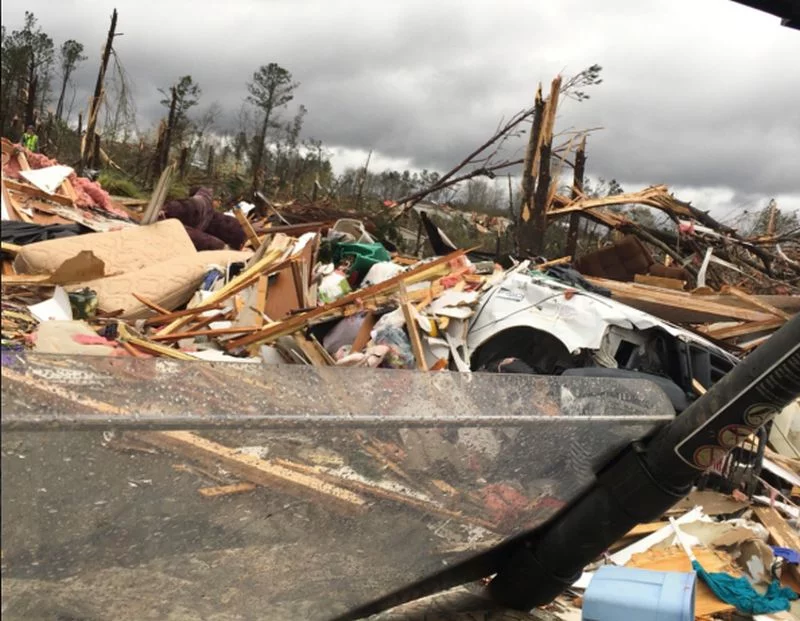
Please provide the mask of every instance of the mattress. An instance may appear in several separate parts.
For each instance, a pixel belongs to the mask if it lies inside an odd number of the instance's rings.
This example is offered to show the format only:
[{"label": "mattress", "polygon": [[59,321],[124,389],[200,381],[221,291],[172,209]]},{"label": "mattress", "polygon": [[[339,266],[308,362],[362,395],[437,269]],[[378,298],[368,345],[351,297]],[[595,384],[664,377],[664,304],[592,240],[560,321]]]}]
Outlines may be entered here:
[{"label": "mattress", "polygon": [[230,262],[246,261],[253,253],[227,250],[196,252],[192,246],[190,254],[171,258],[134,271],[85,282],[68,288],[74,290],[89,287],[97,293],[99,309],[105,312],[123,311],[121,319],[138,319],[150,316],[154,313],[132,295],[134,293],[170,311],[189,301],[201,283],[210,266],[217,265],[223,268]]},{"label": "mattress", "polygon": [[90,250],[105,263],[105,271],[107,275],[121,274],[155,265],[176,257],[192,257],[197,255],[193,245],[181,222],[172,218],[145,226],[131,227],[118,231],[86,234],[68,238],[43,241],[24,246],[13,263],[17,273],[31,274],[52,273],[66,260],[72,258],[84,250]]}]

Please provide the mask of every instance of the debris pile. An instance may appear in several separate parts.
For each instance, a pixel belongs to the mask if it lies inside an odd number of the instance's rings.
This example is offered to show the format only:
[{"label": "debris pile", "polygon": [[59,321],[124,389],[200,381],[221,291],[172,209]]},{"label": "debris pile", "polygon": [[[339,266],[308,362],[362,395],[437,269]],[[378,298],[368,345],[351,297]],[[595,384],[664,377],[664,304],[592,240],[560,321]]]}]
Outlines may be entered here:
[{"label": "debris pile", "polygon": [[[311,366],[473,371],[648,379],[660,387],[678,414],[800,309],[792,241],[742,239],[658,187],[637,194],[598,199],[553,197],[547,218],[580,212],[628,234],[614,244],[578,258],[512,260],[504,266],[470,251],[450,247],[434,226],[431,246],[446,249],[427,259],[397,253],[358,215],[325,203],[280,205],[264,200],[264,211],[243,203],[224,214],[214,210],[210,194],[195,211],[163,209],[167,170],[143,214],[133,219],[92,181],[80,180],[48,160],[27,160],[31,170],[48,171],[47,176],[26,176],[25,152],[3,143],[3,217],[2,346],[5,353],[27,348],[43,353]],[[493,430],[474,430],[480,437],[459,436],[450,443],[443,433],[411,430],[386,435],[351,433],[343,443],[369,463],[365,469],[344,461],[336,451],[269,445],[270,457],[189,431],[147,432],[107,437],[108,447],[154,447],[212,472],[221,465],[227,474],[198,490],[208,500],[270,487],[348,515],[362,515],[376,498],[458,526],[480,529],[482,545],[496,543],[523,527],[538,523],[564,506],[545,486],[535,495],[516,481],[481,477],[484,462],[502,461],[502,441]],[[798,591],[796,557],[800,541],[792,524],[799,520],[800,454],[766,453],[767,435],[750,438],[736,460],[713,467],[714,488],[729,486],[730,497],[699,492],[657,523],[637,526],[573,587],[575,604],[588,601],[591,575],[603,565],[689,573],[692,564],[667,518],[674,517],[703,569],[747,578],[759,588],[779,580]],[[654,205],[679,219],[681,228],[676,239],[664,240],[604,207],[634,202]],[[718,618],[737,609],[700,581],[694,611],[702,618]],[[441,461],[481,482],[475,489],[458,489],[459,480],[419,476]],[[222,241],[222,231],[233,228],[238,242],[208,246],[206,236]],[[475,224],[504,231],[505,224],[486,220]],[[464,447],[482,447],[467,459],[456,453]],[[660,249],[670,260],[658,260],[648,246]]]}]

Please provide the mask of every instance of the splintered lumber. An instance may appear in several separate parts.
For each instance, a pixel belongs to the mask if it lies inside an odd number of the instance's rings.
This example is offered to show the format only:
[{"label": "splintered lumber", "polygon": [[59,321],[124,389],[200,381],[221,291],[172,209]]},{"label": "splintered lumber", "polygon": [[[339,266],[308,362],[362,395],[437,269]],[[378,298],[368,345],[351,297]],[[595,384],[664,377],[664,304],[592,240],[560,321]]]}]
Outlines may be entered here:
[{"label": "splintered lumber", "polygon": [[226,470],[239,478],[254,484],[275,489],[348,515],[356,515],[364,513],[368,507],[367,502],[359,495],[343,487],[332,484],[311,473],[298,472],[272,461],[263,460],[253,455],[239,453],[236,449],[222,445],[187,431],[168,431],[136,433],[137,438],[150,444],[182,456],[206,466],[219,464]]},{"label": "splintered lumber", "polygon": [[139,349],[151,354],[163,356],[183,360],[197,360],[197,358],[191,355],[176,349],[171,348],[164,345],[147,340],[134,335],[129,332],[124,323],[120,322],[116,325],[118,325],[119,334],[118,341],[123,342],[127,342]]},{"label": "splintered lumber", "polygon": [[363,350],[371,339],[371,332],[378,320],[376,313],[368,312],[365,317],[352,344],[351,351],[355,352],[359,352]]},{"label": "splintered lumber", "polygon": [[433,502],[397,492],[372,484],[324,472],[315,467],[283,459],[276,459],[275,463],[293,471],[315,476],[332,484],[350,489],[355,492],[416,509],[424,513],[438,517],[475,525],[491,530],[497,531],[496,525],[486,520],[465,515],[460,512],[444,508]]},{"label": "splintered lumber", "polygon": [[162,173],[152,194],[149,202],[140,220],[140,224],[145,225],[156,222],[165,202],[176,166],[173,161]]},{"label": "splintered lumber", "polygon": [[684,290],[686,282],[678,279],[639,274],[635,274],[634,279],[635,283],[664,288],[678,290]]},{"label": "splintered lumber", "polygon": [[196,316],[204,312],[211,310],[218,310],[221,306],[220,302],[215,304],[205,305],[189,308],[179,311],[170,312],[153,316],[144,321],[144,325],[148,326],[151,325],[163,324],[178,318],[188,316]]},{"label": "splintered lumber", "polygon": [[233,484],[216,486],[204,487],[198,489],[198,492],[203,496],[207,498],[211,498],[249,492],[254,490],[258,487],[255,484],[247,482],[240,482]]},{"label": "splintered lumber", "polygon": [[329,362],[316,347],[315,343],[309,340],[303,335],[298,333],[294,335],[294,341],[306,357],[313,366],[329,366]]},{"label": "splintered lumber", "polygon": [[572,259],[572,255],[568,256],[565,256],[557,259],[551,260],[538,264],[531,266],[533,269],[541,271],[553,266],[555,266],[569,263]]},{"label": "splintered lumber", "polygon": [[314,320],[327,315],[333,311],[337,311],[355,302],[385,294],[396,290],[400,283],[412,284],[429,278],[448,263],[464,255],[468,250],[458,250],[447,255],[426,263],[378,284],[355,291],[329,304],[295,315],[280,322],[265,327],[260,331],[242,338],[231,341],[226,345],[228,349],[266,343],[285,335],[294,333]]},{"label": "splintered lumber", "polygon": [[656,522],[639,524],[634,527],[623,536],[623,538],[639,537],[644,535],[648,535],[659,530],[665,526],[666,526],[670,523],[661,521],[663,522]]},{"label": "splintered lumber", "polygon": [[704,331],[705,334],[719,340],[724,340],[737,337],[745,336],[764,331],[770,331],[775,330],[786,322],[782,319],[772,319],[767,321],[755,322],[747,322],[734,326],[714,329],[712,328]]},{"label": "splintered lumber", "polygon": [[418,326],[414,316],[414,310],[408,300],[408,295],[405,285],[402,281],[399,285],[400,297],[400,306],[402,310],[413,353],[417,363],[417,368],[424,371],[428,371],[425,355],[422,344]]},{"label": "splintered lumber", "polygon": [[70,207],[74,205],[73,200],[67,197],[56,194],[50,194],[34,186],[23,183],[10,179],[4,179],[4,184],[11,190],[25,194],[29,196],[45,200],[51,201],[58,204]]},{"label": "splintered lumber", "polygon": [[[789,548],[795,550],[800,550],[800,536],[786,521],[777,510],[772,507],[760,506],[753,509],[755,515],[760,522],[765,526],[769,533],[771,542],[774,546]],[[800,569],[797,565],[787,564],[791,573],[795,579],[800,580]]]},{"label": "splintered lumber", "polygon": [[266,302],[268,291],[268,276],[262,274],[259,277],[256,284],[256,299],[253,308],[256,314],[255,325],[259,328],[263,327]]},{"label": "splintered lumber", "polygon": [[556,202],[565,206],[557,209],[553,209],[548,213],[548,217],[555,217],[562,214],[578,211],[588,211],[602,207],[631,204],[640,204],[649,206],[686,218],[694,218],[695,215],[688,205],[676,199],[670,194],[666,185],[650,186],[641,191],[596,198],[584,198],[572,200],[556,196]]},{"label": "splintered lumber", "polygon": [[233,210],[235,217],[239,222],[253,249],[256,250],[260,247],[261,242],[249,219],[240,207],[236,206]]},{"label": "splintered lumber", "polygon": [[53,286],[50,274],[10,274],[8,275],[4,275],[2,281],[2,286],[13,285],[21,285],[30,286],[34,285],[43,286]]},{"label": "splintered lumber", "polygon": [[[283,252],[276,250],[266,252],[264,257],[254,264],[250,266],[223,287],[213,293],[206,301],[206,305],[217,303],[229,297],[256,282],[261,275],[278,271],[290,263],[282,262],[277,265],[273,265]],[[175,320],[160,330],[157,334],[163,336],[173,333],[190,321],[190,317],[182,317]]]},{"label": "splintered lumber", "polygon": [[743,300],[752,306],[759,308],[786,321],[791,320],[791,315],[764,301],[760,300],[756,297],[749,294],[734,287],[726,286],[722,288],[722,292],[732,295]]},{"label": "splintered lumber", "polygon": [[765,321],[773,319],[775,315],[718,301],[723,296],[715,296],[713,301],[707,296],[694,296],[687,292],[658,289],[643,285],[621,282],[602,278],[588,277],[589,282],[611,290],[613,298],[639,309],[674,322],[701,323],[707,321],[732,320],[753,321]]},{"label": "splintered lumber", "polygon": [[153,341],[171,342],[187,338],[206,337],[211,337],[240,334],[251,333],[259,329],[254,327],[230,327],[225,328],[202,330],[196,330],[165,335],[155,335],[151,337]]},{"label": "splintered lumber", "polygon": [[132,293],[133,297],[145,306],[152,310],[153,310],[162,315],[170,314],[170,311],[160,306],[146,298],[136,293]]}]

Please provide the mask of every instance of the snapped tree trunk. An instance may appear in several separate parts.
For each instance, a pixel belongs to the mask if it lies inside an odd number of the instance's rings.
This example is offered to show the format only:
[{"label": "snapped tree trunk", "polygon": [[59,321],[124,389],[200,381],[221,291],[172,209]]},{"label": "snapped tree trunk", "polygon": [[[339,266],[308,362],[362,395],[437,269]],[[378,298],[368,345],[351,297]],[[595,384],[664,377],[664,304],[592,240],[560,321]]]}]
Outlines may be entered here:
[{"label": "snapped tree trunk", "polygon": [[69,71],[66,71],[64,75],[62,80],[62,84],[59,97],[57,104],[55,115],[55,119],[57,122],[61,120],[63,114],[63,110],[66,91],[70,73]]},{"label": "snapped tree trunk", "polygon": [[524,256],[528,256],[533,252],[534,238],[533,208],[536,180],[536,171],[540,154],[541,137],[543,129],[543,121],[545,110],[545,103],[543,99],[540,85],[537,91],[535,100],[533,121],[527,149],[523,173],[521,205],[516,229],[517,233],[517,249]]},{"label": "snapped tree trunk", "polygon": [[115,8],[112,14],[111,24],[108,32],[106,44],[103,51],[103,54],[93,97],[90,102],[90,106],[87,121],[87,127],[86,136],[82,143],[81,162],[81,170],[86,166],[93,153],[94,139],[96,126],[103,89],[104,79],[113,43],[118,15]]},{"label": "snapped tree trunk", "polygon": [[[583,191],[586,157],[585,153],[586,137],[584,136],[575,156],[573,183],[571,198],[576,200]],[[580,212],[573,212],[570,216],[565,255],[572,257],[573,261],[576,259],[578,238],[580,219]]]},{"label": "snapped tree trunk", "polygon": [[268,127],[272,108],[270,103],[266,108],[261,133],[258,142],[256,146],[255,155],[253,159],[252,182],[252,191],[255,192],[259,190],[263,187],[263,183],[261,171]]}]

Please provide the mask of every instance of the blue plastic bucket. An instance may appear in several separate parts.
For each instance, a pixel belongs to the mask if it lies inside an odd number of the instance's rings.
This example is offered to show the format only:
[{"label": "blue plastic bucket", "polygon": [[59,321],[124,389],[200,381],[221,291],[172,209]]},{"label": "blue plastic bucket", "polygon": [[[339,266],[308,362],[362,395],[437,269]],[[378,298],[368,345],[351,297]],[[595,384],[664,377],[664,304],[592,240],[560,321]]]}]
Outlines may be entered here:
[{"label": "blue plastic bucket", "polygon": [[635,568],[603,566],[595,574],[586,590],[583,602],[582,621],[694,621],[696,572],[661,572]]}]

